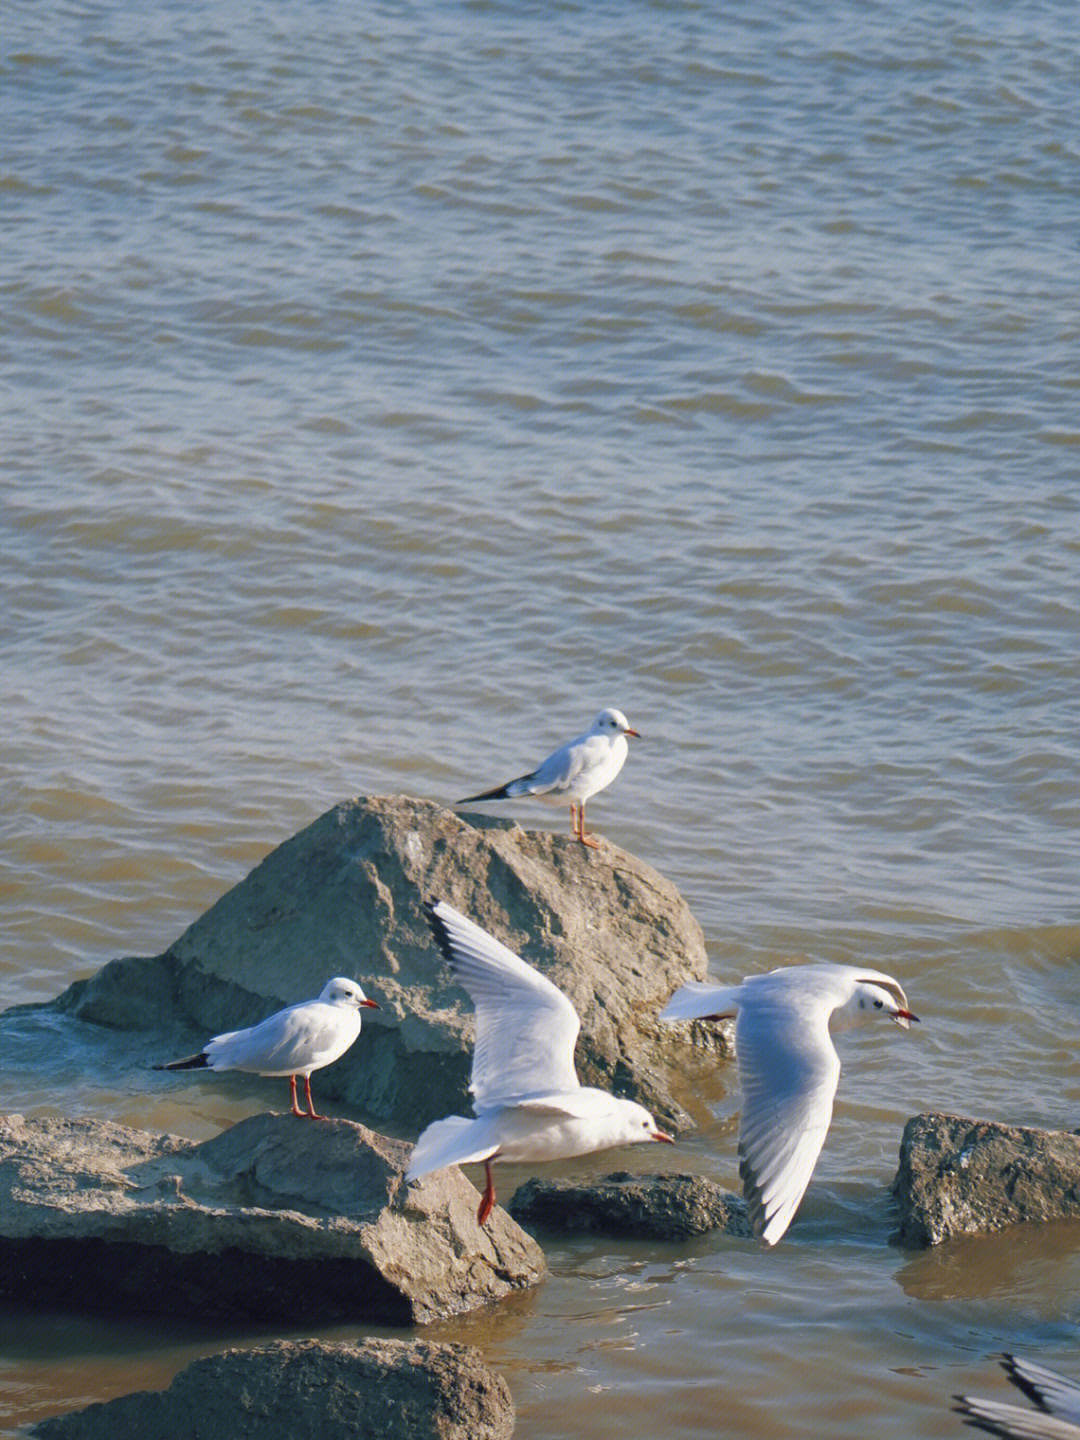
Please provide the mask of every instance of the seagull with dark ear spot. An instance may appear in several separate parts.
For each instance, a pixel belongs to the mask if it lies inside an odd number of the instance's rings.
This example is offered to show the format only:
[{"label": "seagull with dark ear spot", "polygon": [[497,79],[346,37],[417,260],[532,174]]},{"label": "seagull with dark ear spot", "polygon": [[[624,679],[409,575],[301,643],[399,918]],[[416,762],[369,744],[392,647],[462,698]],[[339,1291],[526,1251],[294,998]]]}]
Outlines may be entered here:
[{"label": "seagull with dark ear spot", "polygon": [[[196,1055],[153,1067],[158,1070],[238,1070],[265,1076],[290,1076],[291,1111],[296,1115],[316,1119],[326,1118],[314,1111],[310,1082],[311,1073],[326,1066],[344,1054],[359,1036],[361,1028],[361,1008],[380,1009],[376,1001],[367,998],[357,983],[343,976],[329,980],[317,999],[306,1001],[279,1011],[253,1027],[214,1036]],[[304,1078],[307,1112],[298,1108],[296,1087],[297,1075]]]},{"label": "seagull with dark ear spot", "polygon": [[802,1199],[828,1131],[841,1068],[830,1034],[884,1018],[905,1029],[919,1019],[910,1011],[904,991],[894,978],[867,968],[822,964],[786,967],[748,978],[734,987],[694,981],[676,991],[659,1018],[663,1021],[735,1019],[735,1049],[743,1101],[738,1147],[743,1188],[754,1233],[768,1245],[775,1245],[787,1230]]},{"label": "seagull with dark ear spot", "polygon": [[551,754],[533,771],[507,783],[456,802],[457,806],[529,795],[550,804],[570,804],[571,835],[587,848],[598,848],[598,843],[585,832],[585,802],[593,795],[610,785],[622,769],[628,754],[627,736],[641,738],[619,709],[608,708],[601,711],[587,731]]}]

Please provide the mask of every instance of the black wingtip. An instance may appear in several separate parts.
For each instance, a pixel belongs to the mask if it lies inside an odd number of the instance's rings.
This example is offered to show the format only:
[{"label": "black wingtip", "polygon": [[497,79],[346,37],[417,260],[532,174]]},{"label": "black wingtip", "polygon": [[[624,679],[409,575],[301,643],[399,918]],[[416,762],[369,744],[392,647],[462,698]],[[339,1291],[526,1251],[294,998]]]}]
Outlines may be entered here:
[{"label": "black wingtip", "polygon": [[206,1052],[198,1052],[200,1053],[175,1061],[152,1066],[152,1069],[167,1071],[201,1068],[206,1068],[209,1062]]},{"label": "black wingtip", "polygon": [[454,958],[448,930],[445,923],[435,910],[440,901],[424,900],[424,907],[425,913],[435,941],[446,960],[452,964]]},{"label": "black wingtip", "polygon": [[455,808],[472,803],[509,798],[509,783],[484,792],[473,795],[454,802]]}]

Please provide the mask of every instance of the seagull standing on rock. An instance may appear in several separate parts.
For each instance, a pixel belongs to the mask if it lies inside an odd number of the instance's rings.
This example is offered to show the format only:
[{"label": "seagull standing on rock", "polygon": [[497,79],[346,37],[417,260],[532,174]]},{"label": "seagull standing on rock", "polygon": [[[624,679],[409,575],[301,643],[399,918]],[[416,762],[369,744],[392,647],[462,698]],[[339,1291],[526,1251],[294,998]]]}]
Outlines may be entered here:
[{"label": "seagull standing on rock", "polygon": [[451,1116],[428,1125],[417,1142],[405,1177],[409,1181],[451,1165],[484,1162],[487,1182],[476,1218],[483,1226],[497,1199],[491,1167],[496,1158],[516,1163],[570,1158],[610,1147],[647,1141],[673,1142],[642,1105],[580,1084],[572,1058],[581,1021],[571,1003],[554,984],[450,905],[441,901],[425,906],[433,933],[442,953],[476,1005],[476,1033],[470,1087],[477,1118]]},{"label": "seagull standing on rock", "polygon": [[628,753],[627,736],[641,738],[620,710],[608,708],[601,711],[588,730],[550,755],[532,772],[503,785],[456,802],[457,806],[485,801],[532,795],[548,804],[570,803],[571,835],[586,847],[597,848],[599,843],[585,833],[585,802],[612,782],[622,769]]},{"label": "seagull standing on rock", "polygon": [[790,1225],[807,1187],[828,1130],[841,1067],[830,1034],[886,1017],[905,1029],[918,1018],[911,1013],[904,991],[894,978],[868,968],[821,964],[781,968],[748,978],[735,987],[695,981],[676,990],[659,1018],[664,1021],[735,1018],[735,1050],[743,1099],[738,1146],[741,1179],[754,1233],[769,1246],[776,1244]]},{"label": "seagull standing on rock", "polygon": [[[221,1034],[210,1040],[199,1053],[183,1059],[152,1067],[158,1070],[182,1070],[204,1068],[215,1070],[237,1070],[268,1076],[290,1076],[291,1110],[297,1116],[316,1119],[327,1118],[314,1111],[310,1082],[311,1072],[325,1067],[345,1053],[361,1033],[361,1008],[379,1009],[377,1002],[366,997],[359,984],[345,977],[335,977],[326,984],[318,998],[284,1008],[253,1027]],[[301,1110],[297,1103],[296,1076],[303,1076],[308,1111]]]}]

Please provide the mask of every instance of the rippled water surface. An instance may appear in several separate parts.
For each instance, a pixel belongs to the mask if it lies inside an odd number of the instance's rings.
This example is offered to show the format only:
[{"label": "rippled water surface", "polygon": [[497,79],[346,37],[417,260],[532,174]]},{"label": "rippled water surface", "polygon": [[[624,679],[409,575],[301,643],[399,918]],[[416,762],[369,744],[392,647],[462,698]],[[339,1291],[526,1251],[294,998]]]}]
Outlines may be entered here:
[{"label": "rippled water surface", "polygon": [[[46,999],[117,954],[156,953],[272,848],[346,794],[404,791],[446,801],[518,773],[614,703],[645,736],[616,784],[589,807],[598,830],[671,876],[702,921],[717,974],[733,978],[794,956],[874,963],[904,981],[922,1032],[848,1037],[836,1122],[798,1221],[775,1252],[723,1237],[666,1247],[546,1238],[553,1275],[543,1288],[435,1333],[478,1343],[514,1389],[521,1438],[953,1436],[952,1392],[997,1386],[991,1355],[1012,1347],[1076,1371],[1080,1228],[1067,1224],[910,1254],[890,1247],[887,1195],[904,1118],[927,1106],[1064,1128],[1080,1126],[1080,703],[1080,392],[1078,34],[1073,6],[675,3],[367,5],[229,0],[130,6],[14,0],[0,24],[0,402],[4,1004]],[[257,1080],[147,1094],[148,1040],[18,1022],[6,1029],[0,1104],[30,1113],[79,1112],[200,1136],[281,1098]],[[187,1322],[129,1326],[18,1312],[0,1364],[0,1405],[9,1424],[169,1379],[186,1360],[239,1338]],[[723,1071],[695,1101],[701,1126],[681,1142],[678,1164],[735,1184],[733,1076]],[[601,1174],[627,1160],[604,1155],[568,1170]],[[524,803],[523,823],[563,823]]]}]

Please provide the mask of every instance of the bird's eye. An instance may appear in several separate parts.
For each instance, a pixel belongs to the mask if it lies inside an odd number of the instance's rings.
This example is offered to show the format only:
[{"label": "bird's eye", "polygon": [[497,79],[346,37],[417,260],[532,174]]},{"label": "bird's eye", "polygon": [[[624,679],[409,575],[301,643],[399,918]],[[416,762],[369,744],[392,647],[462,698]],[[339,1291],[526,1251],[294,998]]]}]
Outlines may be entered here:
[{"label": "bird's eye", "polygon": [[875,999],[874,1004],[875,1008],[881,1009],[883,1006],[883,1002],[879,999]]}]

